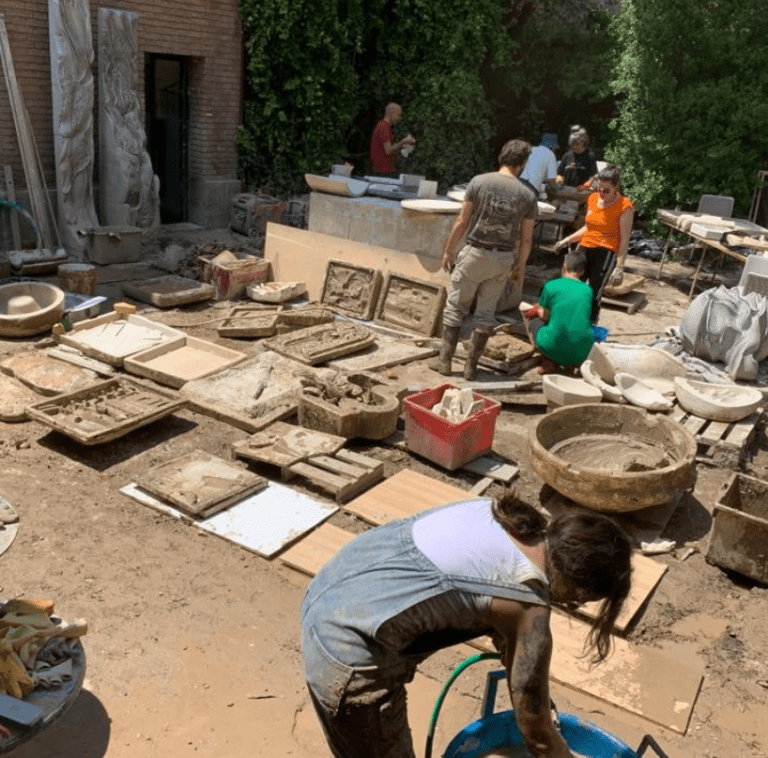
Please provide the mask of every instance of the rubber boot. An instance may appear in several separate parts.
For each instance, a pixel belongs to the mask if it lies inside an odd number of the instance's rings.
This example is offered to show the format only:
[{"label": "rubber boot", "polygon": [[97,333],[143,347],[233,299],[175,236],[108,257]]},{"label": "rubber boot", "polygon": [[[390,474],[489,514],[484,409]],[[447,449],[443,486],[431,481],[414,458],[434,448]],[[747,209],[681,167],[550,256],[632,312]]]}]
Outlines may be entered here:
[{"label": "rubber boot", "polygon": [[491,334],[484,332],[479,332],[475,330],[472,334],[463,374],[464,380],[472,381],[476,378],[478,370],[478,363],[482,355],[489,338]]},{"label": "rubber boot", "polygon": [[457,345],[461,328],[452,326],[444,325],[442,335],[442,342],[439,355],[427,363],[429,367],[444,376],[450,376],[452,371],[452,361]]}]

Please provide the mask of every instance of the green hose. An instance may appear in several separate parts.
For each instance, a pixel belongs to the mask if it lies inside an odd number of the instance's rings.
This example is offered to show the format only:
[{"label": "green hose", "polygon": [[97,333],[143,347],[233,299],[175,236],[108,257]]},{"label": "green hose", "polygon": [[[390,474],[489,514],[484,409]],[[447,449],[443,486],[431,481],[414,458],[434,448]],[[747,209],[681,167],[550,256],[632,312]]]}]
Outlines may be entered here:
[{"label": "green hose", "polygon": [[443,686],[439,694],[434,707],[430,721],[427,734],[425,752],[425,758],[431,758],[435,730],[437,719],[447,692],[453,683],[464,670],[471,665],[483,660],[499,660],[501,656],[499,653],[486,652],[475,655],[468,658],[455,668]]}]

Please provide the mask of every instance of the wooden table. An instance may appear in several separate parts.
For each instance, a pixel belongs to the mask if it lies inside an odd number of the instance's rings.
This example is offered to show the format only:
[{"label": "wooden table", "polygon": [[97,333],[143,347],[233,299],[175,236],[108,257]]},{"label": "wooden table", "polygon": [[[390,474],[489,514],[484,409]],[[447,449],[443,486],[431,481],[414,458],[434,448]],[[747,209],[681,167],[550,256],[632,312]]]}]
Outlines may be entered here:
[{"label": "wooden table", "polygon": [[695,272],[688,298],[691,299],[708,249],[714,250],[721,256],[726,256],[743,263],[747,260],[748,256],[733,249],[728,245],[749,247],[762,251],[768,250],[768,243],[765,238],[768,234],[767,229],[744,219],[728,218],[717,218],[716,226],[722,226],[722,234],[717,238],[706,237],[685,227],[684,218],[701,219],[704,226],[714,218],[708,214],[658,209],[657,214],[661,222],[670,229],[663,251],[657,278],[659,278],[667,255],[673,232],[681,232],[690,237],[697,245],[702,247],[702,253]]}]

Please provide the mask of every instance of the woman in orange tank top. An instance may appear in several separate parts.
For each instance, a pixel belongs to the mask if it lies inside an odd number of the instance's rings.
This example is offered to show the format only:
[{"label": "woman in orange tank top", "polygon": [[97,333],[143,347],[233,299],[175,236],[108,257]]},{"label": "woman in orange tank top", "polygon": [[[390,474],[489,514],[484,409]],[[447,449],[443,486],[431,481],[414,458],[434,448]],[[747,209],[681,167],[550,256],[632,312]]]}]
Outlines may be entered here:
[{"label": "woman in orange tank top", "polygon": [[598,191],[588,197],[585,224],[582,228],[556,243],[555,251],[566,248],[573,242],[578,241],[579,247],[586,255],[587,265],[581,280],[589,282],[593,292],[592,322],[597,324],[602,294],[609,280],[618,285],[622,282],[624,262],[628,247],[634,214],[632,202],[621,194],[620,188],[621,168],[610,164],[598,173]]}]

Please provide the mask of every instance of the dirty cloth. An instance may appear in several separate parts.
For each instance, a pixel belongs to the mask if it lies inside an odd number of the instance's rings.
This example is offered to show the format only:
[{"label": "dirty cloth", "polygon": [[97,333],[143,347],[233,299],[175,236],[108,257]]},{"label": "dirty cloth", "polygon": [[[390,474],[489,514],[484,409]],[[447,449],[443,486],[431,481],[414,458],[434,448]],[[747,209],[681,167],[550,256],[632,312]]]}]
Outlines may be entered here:
[{"label": "dirty cloth", "polygon": [[728,288],[721,286],[705,291],[695,298],[684,315],[680,325],[680,335],[684,351],[709,361],[725,363],[725,371],[732,380],[754,380],[758,374],[760,361],[768,356],[768,299],[754,291],[746,295],[740,287]]},{"label": "dirty cloth", "polygon": [[311,581],[302,605],[302,648],[308,689],[335,758],[414,758],[407,720],[404,685],[413,679],[417,664],[437,650],[493,631],[488,620],[493,596],[542,605],[548,604],[545,575],[531,563],[491,514],[491,501],[481,499],[441,506],[365,532],[339,551]]}]

